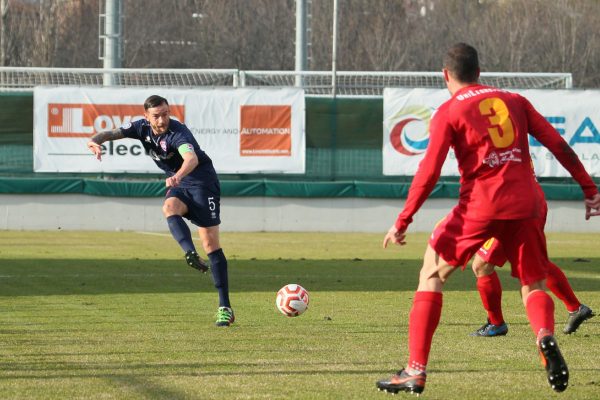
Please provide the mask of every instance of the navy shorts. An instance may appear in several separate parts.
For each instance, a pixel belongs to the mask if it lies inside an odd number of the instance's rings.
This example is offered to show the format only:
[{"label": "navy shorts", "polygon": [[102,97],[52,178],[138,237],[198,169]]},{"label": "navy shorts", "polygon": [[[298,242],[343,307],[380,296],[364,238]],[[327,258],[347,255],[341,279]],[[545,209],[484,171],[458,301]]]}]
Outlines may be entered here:
[{"label": "navy shorts", "polygon": [[185,188],[177,187],[168,189],[165,198],[175,197],[185,203],[188,209],[188,213],[182,216],[188,219],[194,224],[200,227],[212,227],[220,224],[220,186],[219,181],[205,186],[201,186],[189,188]]}]

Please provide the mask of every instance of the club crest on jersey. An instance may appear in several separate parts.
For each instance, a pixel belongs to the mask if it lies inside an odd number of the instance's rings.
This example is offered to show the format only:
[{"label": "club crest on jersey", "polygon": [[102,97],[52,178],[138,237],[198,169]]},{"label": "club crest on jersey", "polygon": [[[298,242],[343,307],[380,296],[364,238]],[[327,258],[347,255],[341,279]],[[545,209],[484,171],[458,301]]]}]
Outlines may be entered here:
[{"label": "club crest on jersey", "polygon": [[161,148],[162,148],[162,150],[166,152],[167,150],[167,145],[165,140],[161,140],[159,143]]}]

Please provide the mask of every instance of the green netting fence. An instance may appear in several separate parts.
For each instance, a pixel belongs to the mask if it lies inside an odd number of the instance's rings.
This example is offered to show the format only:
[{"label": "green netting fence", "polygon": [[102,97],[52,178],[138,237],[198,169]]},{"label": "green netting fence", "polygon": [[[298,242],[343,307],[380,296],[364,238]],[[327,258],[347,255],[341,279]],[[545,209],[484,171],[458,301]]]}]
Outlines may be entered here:
[{"label": "green netting fence", "polygon": [[[306,97],[306,172],[302,174],[287,175],[256,174],[221,175],[224,195],[261,196],[318,197],[405,197],[412,176],[398,177],[387,177],[382,175],[383,115],[383,98],[350,98]],[[56,193],[56,187],[66,193],[83,193],[105,195],[134,196],[162,195],[163,175],[105,174],[42,174],[33,172],[33,93],[6,93],[0,95],[0,152],[0,193],[42,193]],[[581,191],[569,178],[545,179],[542,183],[549,199],[581,199]],[[456,197],[458,186],[457,177],[442,177],[433,195],[440,197]]]}]

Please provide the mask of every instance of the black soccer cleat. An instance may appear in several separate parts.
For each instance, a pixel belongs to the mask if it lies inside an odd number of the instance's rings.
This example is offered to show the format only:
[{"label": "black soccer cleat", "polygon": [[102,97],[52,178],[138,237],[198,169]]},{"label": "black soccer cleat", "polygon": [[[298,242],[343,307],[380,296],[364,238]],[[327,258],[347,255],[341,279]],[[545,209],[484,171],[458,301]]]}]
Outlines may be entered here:
[{"label": "black soccer cleat", "polygon": [[192,250],[190,250],[185,254],[185,258],[188,265],[193,268],[200,271],[200,272],[205,273],[207,272],[209,268],[208,264],[201,259],[196,251]]},{"label": "black soccer cleat", "polygon": [[401,391],[408,392],[419,395],[424,391],[426,379],[426,374],[422,373],[414,375],[407,373],[405,369],[402,369],[388,379],[381,380],[376,382],[376,387],[381,391],[386,391],[389,393],[395,394]]},{"label": "black soccer cleat", "polygon": [[584,321],[591,318],[595,315],[591,308],[583,304],[580,304],[579,309],[573,312],[569,312],[568,320],[563,330],[564,334],[570,334],[575,332]]},{"label": "black soccer cleat", "polygon": [[558,392],[562,392],[567,388],[569,376],[568,368],[564,359],[559,349],[556,339],[551,335],[547,335],[540,339],[538,346],[539,351],[542,359],[542,363],[546,369],[548,382],[554,391]]}]

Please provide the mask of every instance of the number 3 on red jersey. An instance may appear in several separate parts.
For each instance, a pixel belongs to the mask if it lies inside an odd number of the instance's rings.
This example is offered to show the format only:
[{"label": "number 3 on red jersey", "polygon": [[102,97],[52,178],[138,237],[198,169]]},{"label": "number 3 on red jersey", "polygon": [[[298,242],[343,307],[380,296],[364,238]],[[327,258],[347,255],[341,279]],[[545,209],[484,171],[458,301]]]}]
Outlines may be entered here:
[{"label": "number 3 on red jersey", "polygon": [[482,116],[486,116],[490,125],[487,130],[493,143],[496,148],[505,148],[511,145],[514,141],[514,130],[512,122],[510,118],[509,111],[505,103],[502,99],[495,97],[491,98],[487,98],[479,103],[479,110]]}]

